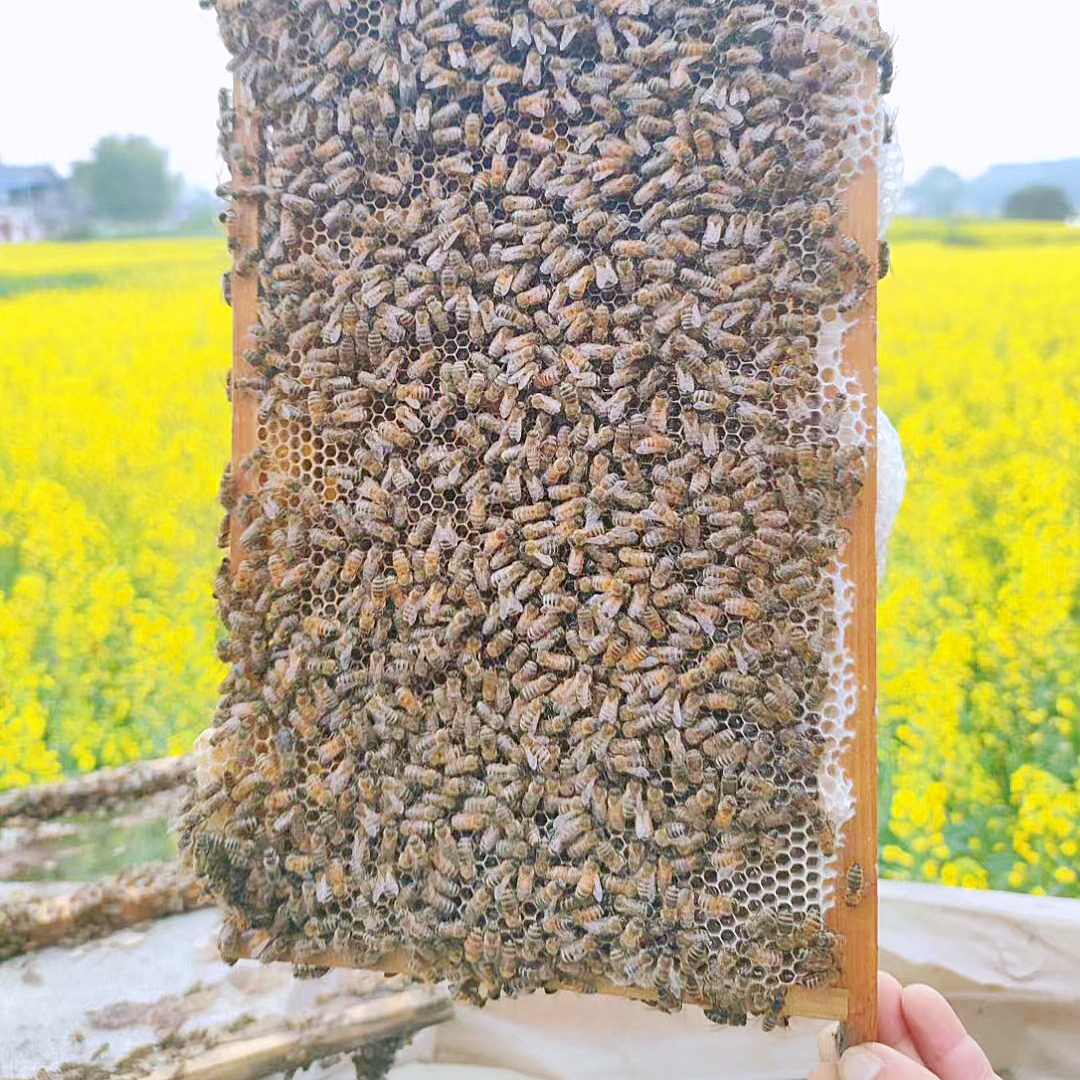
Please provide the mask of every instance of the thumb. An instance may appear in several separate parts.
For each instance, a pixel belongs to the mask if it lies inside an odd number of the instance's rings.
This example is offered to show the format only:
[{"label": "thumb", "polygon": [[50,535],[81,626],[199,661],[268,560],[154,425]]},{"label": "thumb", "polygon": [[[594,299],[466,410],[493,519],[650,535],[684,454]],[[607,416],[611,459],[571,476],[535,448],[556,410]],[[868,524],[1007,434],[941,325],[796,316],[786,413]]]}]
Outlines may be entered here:
[{"label": "thumb", "polygon": [[840,1059],[839,1072],[841,1080],[937,1080],[933,1073],[897,1050],[880,1043],[872,1043],[849,1048]]}]

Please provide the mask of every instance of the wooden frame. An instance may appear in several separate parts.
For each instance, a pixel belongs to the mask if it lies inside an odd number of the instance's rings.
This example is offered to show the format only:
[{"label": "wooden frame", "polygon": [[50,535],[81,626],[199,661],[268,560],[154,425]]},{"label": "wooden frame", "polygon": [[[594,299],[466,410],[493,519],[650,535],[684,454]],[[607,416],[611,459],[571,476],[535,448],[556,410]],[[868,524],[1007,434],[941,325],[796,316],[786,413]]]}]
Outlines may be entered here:
[{"label": "wooden frame", "polygon": [[[830,925],[844,937],[843,984],[848,993],[843,1040],[851,1045],[875,1039],[877,1022],[877,782],[876,645],[877,561],[875,530],[877,491],[876,476],[877,348],[878,191],[876,162],[867,159],[846,195],[845,230],[857,240],[873,271],[871,285],[844,340],[843,361],[846,373],[857,378],[863,394],[864,417],[868,430],[864,485],[848,526],[852,538],[844,555],[843,573],[854,589],[852,618],[849,626],[850,648],[856,675],[857,704],[852,722],[853,734],[842,764],[855,792],[854,815],[845,827],[837,879],[838,896],[829,916]],[[865,885],[862,900],[855,906],[848,906],[840,894],[848,869],[857,861],[864,869]]]},{"label": "wooden frame", "polygon": [[[856,379],[862,390],[868,442],[864,485],[847,527],[852,539],[843,557],[843,572],[853,591],[853,612],[848,631],[857,680],[857,704],[842,766],[855,791],[854,814],[845,827],[839,851],[835,901],[827,921],[845,939],[841,985],[814,989],[792,987],[785,1001],[786,1015],[842,1021],[841,1042],[849,1045],[872,1040],[876,1034],[877,920],[876,565],[875,526],[876,494],[876,273],[871,273],[872,282],[843,340],[843,372]],[[244,381],[253,374],[244,356],[251,343],[250,330],[257,320],[258,278],[247,256],[259,243],[259,206],[256,181],[261,147],[258,117],[239,78],[234,88],[234,164],[232,180],[236,202],[230,234],[234,256],[231,293],[233,314],[233,432],[232,465],[238,494],[250,489],[253,477],[241,462],[257,446],[256,395]],[[878,266],[878,207],[876,162],[868,155],[845,195],[845,231],[856,239],[872,270]],[[388,956],[379,963],[354,963],[349,956],[335,954],[305,958],[305,963],[323,966],[369,967],[392,974],[408,971],[402,957]],[[861,901],[853,907],[844,903],[843,881],[855,861],[864,868],[865,885]],[[259,954],[258,938],[247,935],[240,952],[226,956],[229,961]],[[606,985],[603,992],[648,1001],[648,992]],[[236,522],[231,531],[231,564],[235,570],[242,558]]]},{"label": "wooden frame", "polygon": [[[229,233],[230,246],[234,253],[230,290],[233,321],[232,396],[232,468],[237,497],[252,487],[251,471],[243,466],[244,459],[257,445],[257,395],[247,382],[254,373],[244,356],[253,344],[250,331],[256,323],[259,288],[258,274],[247,254],[257,249],[259,242],[259,204],[254,181],[260,180],[261,133],[254,106],[241,79],[235,78],[233,94],[234,125],[232,134],[234,146],[231,182],[233,193],[233,213]],[[234,573],[242,558],[239,540],[242,528],[234,514],[230,532],[230,564]]]}]

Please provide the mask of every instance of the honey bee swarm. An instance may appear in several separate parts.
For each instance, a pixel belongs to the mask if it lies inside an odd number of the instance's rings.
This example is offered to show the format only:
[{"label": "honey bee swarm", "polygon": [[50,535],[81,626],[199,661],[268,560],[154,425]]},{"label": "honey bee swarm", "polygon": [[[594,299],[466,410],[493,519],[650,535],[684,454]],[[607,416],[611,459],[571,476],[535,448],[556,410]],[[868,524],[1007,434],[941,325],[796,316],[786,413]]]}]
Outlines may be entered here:
[{"label": "honey bee swarm", "polygon": [[314,968],[329,954],[374,967],[389,957],[477,1002],[545,987],[647,990],[664,1009],[700,1002],[716,1020],[777,1019],[787,987],[827,985],[839,975],[839,942],[823,921],[835,896],[837,815],[822,793],[845,726],[841,588],[836,559],[863,471],[865,433],[857,390],[837,372],[840,329],[867,289],[870,266],[841,228],[840,197],[874,138],[863,106],[874,24],[850,31],[816,0],[691,3],[680,0],[400,0],[217,0],[219,24],[262,129],[262,160],[246,161],[231,136],[234,102],[223,100],[222,143],[249,182],[231,195],[259,201],[260,248],[236,253],[236,274],[257,273],[260,300],[243,390],[256,393],[257,445],[222,486],[236,545],[217,582],[230,666],[216,720],[197,746],[198,780],[181,825],[185,850],[227,908],[229,945]]}]

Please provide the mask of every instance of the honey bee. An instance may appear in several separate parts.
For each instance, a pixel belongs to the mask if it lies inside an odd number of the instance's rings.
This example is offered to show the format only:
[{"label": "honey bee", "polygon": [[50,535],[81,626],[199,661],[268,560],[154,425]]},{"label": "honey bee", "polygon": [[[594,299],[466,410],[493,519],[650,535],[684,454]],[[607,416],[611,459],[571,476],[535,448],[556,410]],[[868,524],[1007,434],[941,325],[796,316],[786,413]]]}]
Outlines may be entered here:
[{"label": "honey bee", "polygon": [[861,864],[856,861],[851,863],[845,875],[844,890],[844,903],[850,907],[857,907],[861,901],[865,887],[863,870]]},{"label": "honey bee", "polygon": [[878,249],[878,265],[877,274],[879,281],[888,276],[891,268],[891,249],[888,241],[880,241]]},{"label": "honey bee", "polygon": [[723,609],[728,615],[742,619],[753,619],[758,617],[761,612],[760,603],[745,597],[729,597],[723,601]]}]

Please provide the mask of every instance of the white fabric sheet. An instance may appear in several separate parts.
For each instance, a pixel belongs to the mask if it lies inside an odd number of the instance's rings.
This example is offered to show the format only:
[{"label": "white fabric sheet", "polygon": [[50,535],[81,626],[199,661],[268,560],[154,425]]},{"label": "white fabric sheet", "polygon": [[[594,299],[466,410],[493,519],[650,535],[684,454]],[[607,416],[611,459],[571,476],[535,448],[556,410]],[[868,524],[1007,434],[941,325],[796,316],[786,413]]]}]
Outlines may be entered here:
[{"label": "white fabric sheet", "polygon": [[[926,981],[946,993],[998,1069],[1009,1068],[1017,1078],[1080,1078],[1080,902],[891,882],[880,882],[880,966],[905,982]],[[788,1031],[764,1034],[756,1023],[744,1029],[717,1028],[706,1021],[698,1008],[667,1017],[642,1004],[618,999],[562,994],[493,1003],[481,1010],[460,1008],[455,1019],[435,1033],[435,1059],[509,1068],[539,1080],[715,1080],[791,1080],[805,1075],[816,1059],[815,1041],[821,1022],[795,1020]]]}]

